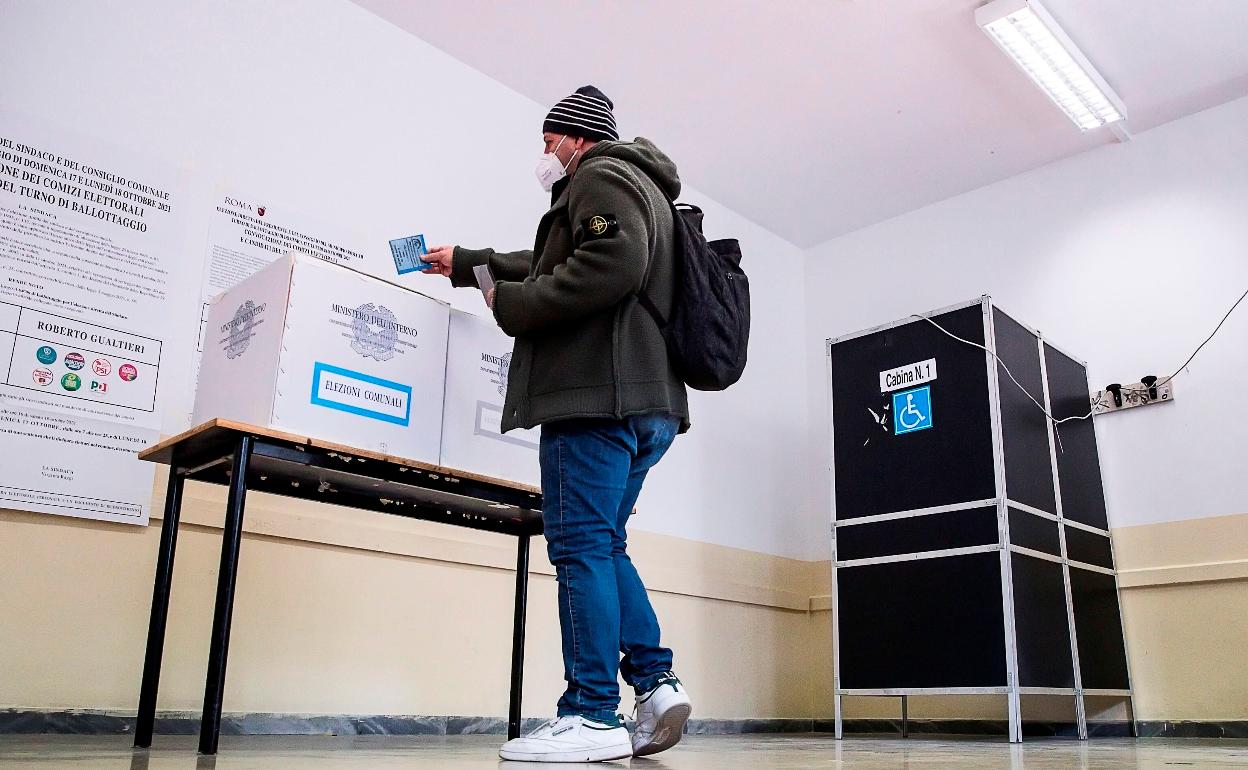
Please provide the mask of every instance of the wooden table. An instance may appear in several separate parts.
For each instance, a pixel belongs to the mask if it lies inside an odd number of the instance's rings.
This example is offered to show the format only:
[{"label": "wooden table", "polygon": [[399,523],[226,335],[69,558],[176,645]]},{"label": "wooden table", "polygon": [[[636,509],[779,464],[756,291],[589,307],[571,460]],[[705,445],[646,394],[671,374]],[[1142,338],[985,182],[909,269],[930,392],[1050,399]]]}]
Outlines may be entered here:
[{"label": "wooden table", "polygon": [[248,489],[516,536],[517,549],[508,733],[510,739],[519,736],[530,537],[542,533],[541,492],[533,487],[241,423],[215,419],[140,452],[139,459],[170,465],[154,586],[134,745],[143,748],[151,745],[184,481],[188,479],[229,486],[199,744],[200,754],[217,753],[230,630],[246,496]]}]

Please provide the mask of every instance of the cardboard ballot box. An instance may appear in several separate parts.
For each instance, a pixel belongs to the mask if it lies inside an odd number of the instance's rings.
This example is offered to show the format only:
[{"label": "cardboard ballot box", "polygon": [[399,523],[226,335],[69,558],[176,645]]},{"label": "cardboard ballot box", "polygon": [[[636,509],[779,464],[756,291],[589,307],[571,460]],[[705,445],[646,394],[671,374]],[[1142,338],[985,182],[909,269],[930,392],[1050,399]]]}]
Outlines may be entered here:
[{"label": "cardboard ballot box", "polygon": [[194,412],[195,424],[218,416],[431,463],[438,462],[442,427],[444,382],[450,309],[444,303],[343,267],[293,253],[277,261],[213,299],[208,314]]},{"label": "cardboard ballot box", "polygon": [[446,391],[442,430],[441,465],[534,485],[540,485],[538,458],[538,430],[513,430],[504,435],[500,429],[513,341],[499,329],[492,318],[482,318],[456,310],[450,310],[450,342],[447,351]]}]

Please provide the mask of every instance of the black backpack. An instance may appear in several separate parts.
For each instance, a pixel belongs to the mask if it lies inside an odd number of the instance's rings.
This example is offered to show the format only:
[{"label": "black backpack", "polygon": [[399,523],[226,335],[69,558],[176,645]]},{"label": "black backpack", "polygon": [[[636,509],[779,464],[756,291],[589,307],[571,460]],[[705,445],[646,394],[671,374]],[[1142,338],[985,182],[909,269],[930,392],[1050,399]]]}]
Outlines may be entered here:
[{"label": "black backpack", "polygon": [[676,204],[669,199],[673,214],[675,242],[674,297],[670,318],[665,319],[643,287],[638,293],[639,302],[655,320],[665,339],[670,359],[676,372],[690,388],[707,391],[723,390],[739,380],[746,365],[750,320],[749,280],[740,267],[741,253],[738,239],[707,241],[702,232],[703,210],[688,204]]}]

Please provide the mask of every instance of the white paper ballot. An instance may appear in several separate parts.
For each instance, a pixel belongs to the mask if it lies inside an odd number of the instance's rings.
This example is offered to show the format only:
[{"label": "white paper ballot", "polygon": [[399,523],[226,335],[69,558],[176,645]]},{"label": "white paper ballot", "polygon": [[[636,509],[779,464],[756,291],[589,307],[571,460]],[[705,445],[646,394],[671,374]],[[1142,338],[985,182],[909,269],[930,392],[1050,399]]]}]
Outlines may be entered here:
[{"label": "white paper ballot", "polygon": [[483,296],[488,297],[489,292],[494,288],[495,282],[491,273],[488,265],[480,265],[473,268],[474,273]]}]

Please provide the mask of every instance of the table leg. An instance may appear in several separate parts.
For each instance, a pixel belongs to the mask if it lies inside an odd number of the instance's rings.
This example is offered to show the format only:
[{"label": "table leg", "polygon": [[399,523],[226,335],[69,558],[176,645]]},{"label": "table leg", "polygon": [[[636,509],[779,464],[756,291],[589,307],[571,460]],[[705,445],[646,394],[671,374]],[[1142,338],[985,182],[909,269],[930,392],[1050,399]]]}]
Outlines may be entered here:
[{"label": "table leg", "polygon": [[218,745],[230,628],[237,574],[245,502],[247,473],[255,438],[244,434],[239,439],[232,461],[230,482],[221,553],[199,744],[199,753],[207,755],[215,754]]},{"label": "table leg", "polygon": [[176,455],[170,465],[156,568],[146,648],[135,732],[134,747],[146,748],[151,746],[157,697],[167,623],[168,609],[184,481],[184,477],[179,474]]},{"label": "table leg", "polygon": [[515,603],[513,623],[513,639],[511,669],[511,683],[508,725],[508,739],[514,739],[520,736],[523,679],[525,630],[526,620],[530,535],[518,536],[516,572]]}]

